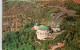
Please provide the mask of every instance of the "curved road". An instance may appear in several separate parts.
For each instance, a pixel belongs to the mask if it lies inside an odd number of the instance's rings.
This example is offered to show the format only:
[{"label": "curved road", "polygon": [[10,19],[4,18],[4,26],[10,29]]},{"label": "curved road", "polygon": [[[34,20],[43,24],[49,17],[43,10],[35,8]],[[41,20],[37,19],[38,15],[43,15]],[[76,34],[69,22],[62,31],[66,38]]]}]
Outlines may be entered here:
[{"label": "curved road", "polygon": [[66,11],[63,7],[59,7],[61,12],[56,13],[57,14],[54,13],[52,13],[56,15],[53,16],[52,14],[50,15],[54,17],[52,19],[52,23],[57,24],[61,24],[63,19],[64,18],[60,16],[71,13],[75,13],[76,11],[66,9]]}]

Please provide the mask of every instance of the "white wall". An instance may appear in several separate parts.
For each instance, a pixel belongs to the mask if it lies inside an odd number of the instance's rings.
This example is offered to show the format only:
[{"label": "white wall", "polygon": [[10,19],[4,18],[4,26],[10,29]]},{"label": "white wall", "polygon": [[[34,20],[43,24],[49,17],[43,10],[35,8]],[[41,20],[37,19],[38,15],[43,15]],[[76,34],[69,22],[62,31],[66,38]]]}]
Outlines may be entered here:
[{"label": "white wall", "polygon": [[0,50],[2,50],[2,0],[0,0]]},{"label": "white wall", "polygon": [[48,37],[49,31],[47,30],[37,30],[36,35],[37,33],[37,38],[41,40],[43,40],[43,39]]}]

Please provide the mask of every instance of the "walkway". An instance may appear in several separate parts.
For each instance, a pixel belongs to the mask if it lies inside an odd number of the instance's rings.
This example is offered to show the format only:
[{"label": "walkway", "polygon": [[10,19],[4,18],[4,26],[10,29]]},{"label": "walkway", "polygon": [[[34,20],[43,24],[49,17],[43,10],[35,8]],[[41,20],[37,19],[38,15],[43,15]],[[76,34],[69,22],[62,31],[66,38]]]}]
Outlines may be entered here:
[{"label": "walkway", "polygon": [[65,9],[62,7],[58,7],[60,8],[60,12],[56,13],[52,13],[56,15],[52,15],[51,13],[52,18],[53,17],[51,21],[52,21],[52,23],[56,25],[57,24],[61,24],[63,19],[63,17],[60,17],[66,14],[74,13],[74,15],[76,11],[72,10]]},{"label": "walkway", "polygon": [[51,47],[53,48],[49,50],[56,50],[54,49],[64,47],[64,43],[58,43],[58,45],[55,45]]}]

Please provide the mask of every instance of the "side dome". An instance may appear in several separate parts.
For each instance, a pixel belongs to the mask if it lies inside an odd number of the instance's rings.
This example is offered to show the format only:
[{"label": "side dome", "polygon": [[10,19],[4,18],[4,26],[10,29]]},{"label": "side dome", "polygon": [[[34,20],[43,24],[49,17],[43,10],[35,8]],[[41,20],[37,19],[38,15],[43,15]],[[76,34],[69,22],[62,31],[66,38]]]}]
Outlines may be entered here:
[{"label": "side dome", "polygon": [[48,27],[43,25],[41,25],[40,27],[39,25],[39,30],[48,30]]},{"label": "side dome", "polygon": [[38,26],[40,24],[38,23],[33,24]]},{"label": "side dome", "polygon": [[56,25],[57,28],[60,28],[60,25]]}]

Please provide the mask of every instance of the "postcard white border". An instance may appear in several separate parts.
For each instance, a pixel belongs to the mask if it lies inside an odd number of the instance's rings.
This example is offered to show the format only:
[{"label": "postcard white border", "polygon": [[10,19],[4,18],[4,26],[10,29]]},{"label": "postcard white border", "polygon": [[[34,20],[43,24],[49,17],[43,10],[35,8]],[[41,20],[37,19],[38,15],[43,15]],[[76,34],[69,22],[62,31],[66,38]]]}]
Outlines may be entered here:
[{"label": "postcard white border", "polygon": [[0,50],[2,50],[2,0],[0,2]]}]

